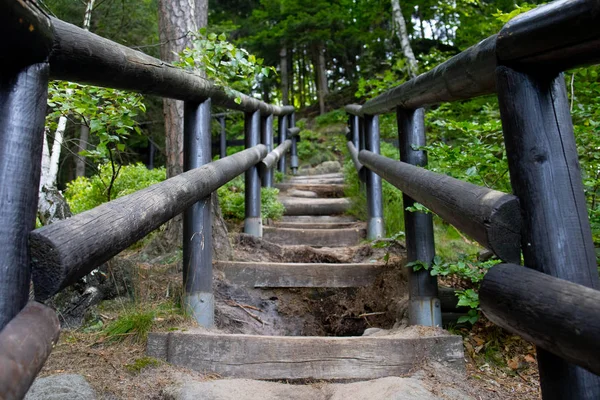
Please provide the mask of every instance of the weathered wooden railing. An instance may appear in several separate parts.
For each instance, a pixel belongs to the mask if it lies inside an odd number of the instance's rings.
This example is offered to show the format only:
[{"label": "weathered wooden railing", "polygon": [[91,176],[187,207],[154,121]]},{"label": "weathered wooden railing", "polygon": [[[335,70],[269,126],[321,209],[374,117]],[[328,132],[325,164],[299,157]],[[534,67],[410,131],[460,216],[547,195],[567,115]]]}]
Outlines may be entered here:
[{"label": "weathered wooden railing", "polygon": [[[4,39],[0,44],[0,247],[0,395],[5,400],[22,398],[48,356],[58,336],[59,324],[55,312],[34,300],[28,304],[30,280],[32,275],[36,300],[43,301],[79,279],[174,216],[184,212],[184,264],[185,306],[201,325],[209,327],[214,323],[214,299],[212,291],[211,192],[245,171],[246,187],[246,209],[245,232],[261,237],[260,193],[261,179],[265,185],[272,186],[272,169],[279,160],[281,169],[285,171],[284,155],[290,148],[294,151],[299,129],[294,127],[294,107],[277,107],[240,93],[231,95],[195,73],[183,70],[48,16],[31,1],[0,0],[0,33]],[[66,80],[157,95],[184,101],[184,173],[61,222],[35,230],[35,223],[48,79]],[[245,113],[245,150],[225,158],[226,144],[221,140],[221,159],[211,163],[211,104]],[[280,146],[273,151],[273,116],[279,116]],[[224,139],[224,119],[220,119]]]},{"label": "weathered wooden railing", "polygon": [[[600,62],[600,2],[593,0],[562,0],[543,6],[517,17],[505,25],[501,31],[431,70],[359,106],[346,106],[349,117],[349,147],[356,169],[367,168],[367,194],[370,220],[379,215],[372,205],[380,189],[368,181],[374,172],[403,191],[405,208],[418,201],[490,250],[506,263],[493,267],[484,279],[480,291],[481,309],[492,322],[537,344],[543,399],[600,399],[600,313],[600,288],[596,260],[584,195],[563,73],[564,69]],[[465,99],[492,93],[498,94],[510,174],[514,195],[497,192],[425,170],[427,156],[419,148],[425,144],[424,106]],[[409,273],[410,319],[413,324],[439,325],[441,321],[436,279],[423,270]],[[430,263],[434,256],[433,232],[431,215],[404,211],[408,261],[419,260]],[[378,155],[377,115],[391,111],[397,114],[401,162]],[[526,268],[519,265],[522,250]]]}]

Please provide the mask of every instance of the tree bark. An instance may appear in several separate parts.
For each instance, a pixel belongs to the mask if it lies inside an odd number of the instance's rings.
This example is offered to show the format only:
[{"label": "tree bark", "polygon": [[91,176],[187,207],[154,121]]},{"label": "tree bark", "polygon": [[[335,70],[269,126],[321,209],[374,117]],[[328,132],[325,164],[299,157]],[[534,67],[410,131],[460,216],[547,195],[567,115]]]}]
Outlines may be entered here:
[{"label": "tree bark", "polygon": [[281,82],[282,104],[287,106],[289,103],[289,83],[288,68],[287,53],[287,49],[284,44],[280,50],[280,66]]},{"label": "tree bark", "polygon": [[396,33],[400,41],[402,51],[406,59],[410,77],[413,78],[417,76],[418,70],[418,66],[416,58],[412,50],[409,39],[406,23],[401,10],[400,1],[398,0],[391,0],[392,6],[392,12],[394,24],[396,25]]},{"label": "tree bark", "polygon": [[89,140],[89,134],[90,130],[88,126],[84,123],[80,127],[80,135],[78,144],[77,149],[77,156],[75,162],[75,173],[76,177],[85,176],[85,157],[79,154],[81,152],[87,150],[87,144]]}]

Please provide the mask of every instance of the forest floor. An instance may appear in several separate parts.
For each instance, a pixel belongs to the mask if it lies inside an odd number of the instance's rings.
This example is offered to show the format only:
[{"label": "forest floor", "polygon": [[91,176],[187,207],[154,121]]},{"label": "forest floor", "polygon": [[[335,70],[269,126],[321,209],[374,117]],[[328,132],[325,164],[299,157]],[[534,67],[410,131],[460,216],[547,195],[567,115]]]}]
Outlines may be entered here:
[{"label": "forest floor", "polygon": [[[102,303],[89,311],[83,326],[74,330],[63,329],[60,340],[39,376],[74,373],[84,376],[101,399],[170,399],[169,388],[187,382],[202,382],[220,380],[220,376],[202,374],[145,357],[144,335],[147,330],[164,331],[193,329],[195,324],[182,315],[179,305],[182,266],[180,252],[159,256],[150,256],[141,249],[127,251],[112,262],[112,269],[127,268],[133,283],[133,293]],[[389,263],[393,266],[373,287],[357,289],[248,290],[228,283],[219,272],[215,270],[216,329],[222,332],[273,335],[361,335],[366,328],[373,327],[388,329],[399,326],[405,303],[404,249],[400,243],[391,247]],[[414,374],[429,388],[455,387],[477,399],[540,399],[534,346],[482,320],[471,329],[453,329],[452,333],[461,334],[464,339],[467,375],[462,379],[433,365],[425,366]],[[368,243],[349,249],[316,249],[305,246],[281,246],[240,234],[232,234],[236,260],[312,262],[366,262],[383,259],[386,249],[373,249]],[[138,330],[133,329],[111,336],[106,329],[127,317],[133,318],[151,314],[151,323]],[[359,315],[384,309],[384,314],[365,317]],[[321,389],[326,382],[304,382]]]}]

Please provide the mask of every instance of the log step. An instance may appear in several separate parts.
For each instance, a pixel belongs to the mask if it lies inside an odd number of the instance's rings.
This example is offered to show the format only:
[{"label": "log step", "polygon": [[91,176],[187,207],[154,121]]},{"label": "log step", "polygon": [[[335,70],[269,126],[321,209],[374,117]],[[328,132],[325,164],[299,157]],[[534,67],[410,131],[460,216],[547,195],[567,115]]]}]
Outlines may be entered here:
[{"label": "log step", "polygon": [[291,197],[306,198],[318,198],[318,197],[317,193],[313,191],[309,191],[294,189],[288,189],[286,195]]},{"label": "log step", "polygon": [[191,330],[186,332],[150,333],[148,337],[147,352],[149,356],[204,373],[212,373],[227,377],[258,379],[325,379],[329,380],[352,379],[370,379],[407,374],[429,360],[439,362],[459,371],[464,371],[463,346],[461,336],[444,335],[415,338],[406,338],[391,336],[371,337],[292,337],[210,333]]},{"label": "log step", "polygon": [[324,288],[361,287],[373,284],[378,276],[385,270],[386,265],[377,263],[343,264],[321,263],[282,263],[216,261],[214,267],[224,273],[226,279],[233,283],[257,288],[292,287],[320,287]]},{"label": "log step", "polygon": [[350,208],[350,201],[346,198],[322,198],[314,199],[296,198],[280,196],[280,200],[283,204],[285,208],[284,215],[329,215],[342,214]]},{"label": "log step", "polygon": [[333,216],[323,215],[319,216],[307,215],[300,215],[292,216],[284,215],[281,220],[284,223],[350,223],[357,222],[356,218],[349,216]]},{"label": "log step", "polygon": [[275,184],[275,187],[282,191],[286,191],[290,189],[294,189],[306,191],[311,191],[316,193],[320,197],[325,197],[329,198],[336,197],[342,197],[344,194],[345,185],[341,184],[325,184],[303,183],[289,183],[285,182],[281,183]]},{"label": "log step", "polygon": [[271,226],[278,228],[306,229],[328,229],[351,228],[360,228],[358,229],[366,228],[366,223],[351,222],[329,223],[314,223],[292,222],[276,222]]},{"label": "log step", "polygon": [[287,180],[290,182],[294,182],[300,180],[310,180],[331,179],[343,179],[344,175],[341,173],[328,173],[326,174],[304,175],[299,175],[291,177]]},{"label": "log step", "polygon": [[303,245],[319,247],[345,247],[358,245],[360,241],[366,237],[366,229],[362,228],[330,229],[299,229],[283,228],[263,226],[263,239],[281,245]]}]

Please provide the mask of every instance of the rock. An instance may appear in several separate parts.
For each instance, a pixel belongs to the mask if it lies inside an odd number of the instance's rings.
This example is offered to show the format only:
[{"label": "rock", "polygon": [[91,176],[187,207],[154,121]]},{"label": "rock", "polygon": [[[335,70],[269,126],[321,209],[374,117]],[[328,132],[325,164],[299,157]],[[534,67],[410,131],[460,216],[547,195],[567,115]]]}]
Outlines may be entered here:
[{"label": "rock", "polygon": [[[277,400],[281,399],[298,400],[335,400],[358,399],[381,400],[441,400],[447,397],[439,397],[430,391],[422,380],[409,377],[388,377],[373,380],[342,384],[294,385],[243,379],[231,379],[202,382],[188,382],[180,386],[168,388],[162,392],[165,399],[174,400],[193,400],[201,398],[205,400]],[[450,399],[462,400],[474,399],[470,395],[461,390],[454,388],[443,393]]]},{"label": "rock", "polygon": [[370,336],[378,332],[382,331],[382,329],[380,328],[367,328],[364,332],[362,336]]},{"label": "rock", "polygon": [[60,375],[55,375],[43,378],[36,379],[25,397],[25,400],[93,400],[97,398],[96,393],[83,376],[75,374],[62,374]]}]

